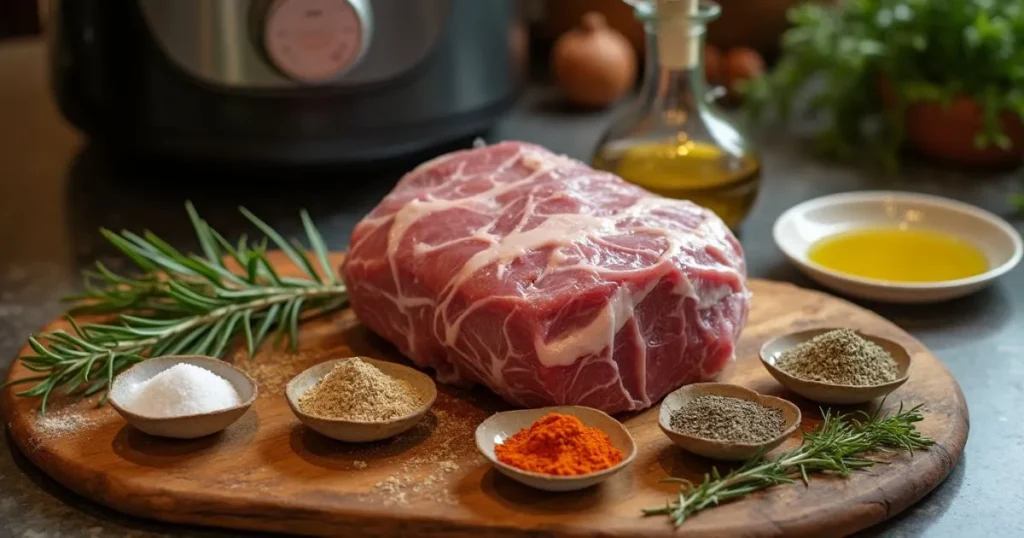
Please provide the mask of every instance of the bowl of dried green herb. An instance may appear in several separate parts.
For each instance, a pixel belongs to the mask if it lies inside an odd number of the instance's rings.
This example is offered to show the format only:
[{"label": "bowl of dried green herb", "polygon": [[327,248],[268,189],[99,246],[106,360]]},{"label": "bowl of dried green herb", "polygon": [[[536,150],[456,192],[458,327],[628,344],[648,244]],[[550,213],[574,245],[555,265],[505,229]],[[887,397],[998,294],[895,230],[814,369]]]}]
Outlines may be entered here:
[{"label": "bowl of dried green herb", "polygon": [[784,442],[800,425],[801,413],[797,405],[780,398],[764,395],[738,385],[722,383],[698,383],[685,386],[667,395],[660,406],[659,427],[675,444],[688,451],[708,458],[731,461],[743,461],[772,450]]},{"label": "bowl of dried green herb", "polygon": [[832,404],[854,404],[865,403],[893,392],[910,378],[911,356],[905,347],[892,340],[844,328],[818,328],[783,335],[766,342],[760,352],[762,364],[777,381],[793,392],[816,402]]}]

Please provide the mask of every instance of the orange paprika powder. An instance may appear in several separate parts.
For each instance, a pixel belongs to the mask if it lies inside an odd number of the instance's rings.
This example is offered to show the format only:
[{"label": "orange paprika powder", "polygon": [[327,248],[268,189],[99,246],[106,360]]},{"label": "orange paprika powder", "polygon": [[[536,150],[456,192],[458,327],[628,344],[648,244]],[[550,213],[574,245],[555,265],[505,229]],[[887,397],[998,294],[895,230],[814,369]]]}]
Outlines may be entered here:
[{"label": "orange paprika powder", "polygon": [[564,476],[582,475],[611,467],[623,460],[622,451],[612,445],[607,435],[597,428],[585,426],[578,418],[567,414],[550,413],[534,422],[530,427],[522,430],[505,440],[503,444],[495,446],[495,454],[500,462],[523,470],[546,474]]}]

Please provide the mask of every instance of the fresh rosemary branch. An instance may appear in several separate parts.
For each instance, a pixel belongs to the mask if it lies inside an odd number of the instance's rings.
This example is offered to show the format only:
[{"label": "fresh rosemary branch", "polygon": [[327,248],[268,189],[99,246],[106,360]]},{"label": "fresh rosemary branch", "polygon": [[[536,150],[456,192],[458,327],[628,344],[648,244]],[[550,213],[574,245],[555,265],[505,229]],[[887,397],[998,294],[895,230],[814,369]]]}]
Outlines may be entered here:
[{"label": "fresh rosemary branch", "polygon": [[861,412],[841,416],[825,410],[823,422],[810,433],[805,433],[801,446],[773,460],[755,458],[722,477],[716,467],[705,476],[702,484],[696,485],[684,479],[667,479],[668,482],[678,482],[682,485],[677,499],[662,507],[642,510],[645,516],[666,515],[677,528],[690,516],[702,510],[778,484],[794,483],[799,478],[807,485],[810,472],[831,472],[846,476],[854,470],[871,466],[876,462],[863,457],[864,453],[876,451],[904,450],[911,451],[934,445],[932,440],[921,435],[914,425],[923,419],[918,406],[905,411],[901,405],[897,413],[888,416],[880,413],[881,406],[872,414]]},{"label": "fresh rosemary branch", "polygon": [[[45,413],[47,401],[55,390],[86,396],[107,390],[116,374],[147,357],[172,354],[223,356],[233,338],[243,335],[251,358],[274,328],[278,338],[288,338],[293,349],[297,348],[298,320],[335,310],[347,304],[347,291],[330,266],[324,242],[306,211],[300,212],[306,235],[320,269],[319,273],[301,243],[286,240],[270,226],[242,207],[240,211],[267,237],[251,244],[244,235],[234,245],[201,219],[190,202],[185,205],[203,254],[183,254],[148,230],[140,236],[126,230],[118,234],[105,229],[100,232],[139,268],[141,276],[122,276],[97,261],[95,268],[84,272],[84,292],[67,298],[72,304],[67,317],[72,331],[57,330],[32,336],[28,341],[35,354],[21,357],[24,367],[40,374],[15,380],[7,384],[36,383],[18,396],[41,397],[41,411]],[[268,243],[284,252],[306,275],[302,278],[280,276],[267,258]],[[78,324],[71,314],[116,314],[115,322]]]}]

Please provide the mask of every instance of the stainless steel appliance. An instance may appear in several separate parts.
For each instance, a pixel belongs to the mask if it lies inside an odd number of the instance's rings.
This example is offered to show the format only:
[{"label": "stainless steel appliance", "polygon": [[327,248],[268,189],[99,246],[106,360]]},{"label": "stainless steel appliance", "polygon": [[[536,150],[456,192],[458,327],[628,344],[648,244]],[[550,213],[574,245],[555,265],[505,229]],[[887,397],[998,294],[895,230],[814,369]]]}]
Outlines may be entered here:
[{"label": "stainless steel appliance", "polygon": [[62,111],[71,122],[96,139],[119,146],[164,154],[269,163],[328,163],[382,159],[419,150],[483,131],[513,102],[525,72],[527,39],[514,0],[54,0],[49,8],[53,88]]}]

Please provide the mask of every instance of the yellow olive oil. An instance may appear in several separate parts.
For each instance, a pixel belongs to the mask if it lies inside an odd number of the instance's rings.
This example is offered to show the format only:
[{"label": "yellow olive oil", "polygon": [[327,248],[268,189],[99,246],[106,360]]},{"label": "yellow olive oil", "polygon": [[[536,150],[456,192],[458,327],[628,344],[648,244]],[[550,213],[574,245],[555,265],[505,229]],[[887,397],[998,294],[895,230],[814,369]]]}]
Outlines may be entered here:
[{"label": "yellow olive oil", "polygon": [[760,176],[760,163],[752,156],[733,157],[715,145],[691,142],[635,144],[615,153],[604,147],[595,158],[594,167],[614,173],[629,182],[666,197],[690,200],[712,210],[732,228],[736,228],[751,209],[756,197]]},{"label": "yellow olive oil", "polygon": [[983,273],[990,268],[984,253],[968,242],[948,234],[929,230],[889,228],[866,228],[842,233],[824,238],[812,245],[809,251],[809,258],[813,262],[830,269],[855,276],[880,280],[904,282],[938,282],[971,277]]}]

